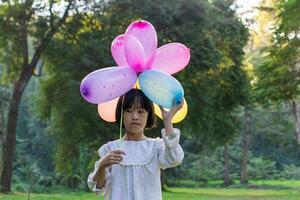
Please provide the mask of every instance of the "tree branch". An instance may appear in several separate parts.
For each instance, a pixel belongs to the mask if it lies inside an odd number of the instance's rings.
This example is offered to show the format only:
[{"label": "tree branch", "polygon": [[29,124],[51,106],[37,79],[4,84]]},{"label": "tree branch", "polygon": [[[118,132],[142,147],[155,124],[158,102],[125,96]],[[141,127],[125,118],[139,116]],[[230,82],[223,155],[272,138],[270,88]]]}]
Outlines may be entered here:
[{"label": "tree branch", "polygon": [[42,53],[52,38],[53,36],[62,25],[65,21],[68,16],[69,9],[70,9],[73,3],[73,1],[71,0],[68,5],[61,19],[52,27],[50,27],[50,29],[45,35],[34,54],[30,64],[30,68],[34,68],[31,70],[33,70],[39,59]]},{"label": "tree branch", "polygon": [[49,13],[50,11],[50,27],[52,30],[53,26],[53,14],[52,10],[53,4],[53,0],[50,0]]},{"label": "tree branch", "polygon": [[42,53],[45,49],[51,40],[53,36],[62,25],[65,21],[68,15],[69,10],[71,7],[73,3],[73,0],[70,0],[68,5],[62,17],[53,27],[52,29],[50,26],[50,30],[47,32],[37,48],[29,65],[23,69],[22,73],[21,73],[20,77],[15,86],[14,93],[22,93],[28,81],[33,73],[34,69],[36,66],[40,58]]},{"label": "tree branch", "polygon": [[28,38],[27,30],[26,17],[22,15],[25,15],[25,13],[22,13],[20,21],[20,31],[21,37],[22,51],[23,63],[23,67],[25,68],[27,67],[29,63],[28,58],[28,45],[27,36]]},{"label": "tree branch", "polygon": [[20,23],[20,36],[22,48],[23,66],[25,68],[28,66],[29,62],[28,44],[28,35],[27,24],[27,20],[30,19],[33,12],[26,13],[26,8],[30,8],[32,5],[33,1],[29,0],[26,0],[24,4],[23,3],[24,9],[19,15],[18,15]]}]

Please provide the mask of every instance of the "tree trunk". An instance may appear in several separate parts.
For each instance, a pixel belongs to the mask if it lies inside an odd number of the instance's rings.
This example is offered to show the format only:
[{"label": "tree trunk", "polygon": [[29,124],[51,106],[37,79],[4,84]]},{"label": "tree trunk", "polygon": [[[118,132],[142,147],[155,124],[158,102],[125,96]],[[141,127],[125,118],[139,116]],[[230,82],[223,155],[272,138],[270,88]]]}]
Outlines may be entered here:
[{"label": "tree trunk", "polygon": [[[32,71],[25,70],[29,72],[25,73],[22,73],[20,80],[17,83],[14,89],[13,95],[9,106],[8,120],[7,127],[7,132],[6,139],[3,146],[4,147],[3,164],[3,169],[1,179],[1,190],[4,192],[10,192],[12,175],[13,163],[13,158],[15,150],[16,140],[16,127],[17,123],[18,111],[19,106],[22,95],[26,86],[27,85],[32,73]],[[32,69],[29,66],[28,69]]]},{"label": "tree trunk", "polygon": [[224,155],[223,153],[224,157],[224,180],[223,184],[224,186],[228,186],[232,184],[233,182],[230,178],[229,163],[229,157],[228,144],[225,144],[224,147]]},{"label": "tree trunk", "polygon": [[0,176],[1,176],[3,169],[4,162],[3,164],[4,159],[3,157],[4,155],[3,149],[4,151],[4,147],[3,147],[6,135],[6,132],[5,128],[7,123],[7,116],[9,104],[9,102],[11,95],[8,89],[4,88],[3,89],[0,85],[0,96],[1,100],[0,105]]},{"label": "tree trunk", "polygon": [[4,148],[3,153],[4,153],[3,160],[3,169],[0,182],[1,184],[0,189],[4,192],[10,192],[11,188],[12,173],[13,167],[13,158],[15,150],[16,140],[16,129],[18,114],[18,110],[22,95],[25,89],[42,54],[51,40],[55,34],[65,21],[69,11],[70,7],[73,5],[74,1],[69,1],[69,2],[62,17],[56,24],[51,26],[50,28],[45,34],[44,38],[42,39],[35,52],[29,65],[28,60],[27,27],[27,23],[23,17],[20,21],[21,29],[20,28],[21,34],[23,62],[23,69],[19,79],[15,84],[13,94],[10,102],[8,116],[7,131],[7,135],[5,141],[3,145]]},{"label": "tree trunk", "polygon": [[4,132],[1,131],[0,134],[0,175],[2,174],[4,162],[3,164],[3,160],[4,161],[3,157],[4,153],[3,154],[4,146],[3,148],[4,139],[3,134],[4,136]]},{"label": "tree trunk", "polygon": [[[3,148],[4,150],[3,146],[4,140],[5,131],[3,129],[4,125],[5,126],[3,113],[0,113],[0,175],[2,174],[3,166]],[[4,112],[4,108],[2,107],[4,107],[1,103],[0,101],[0,111],[3,112]],[[2,99],[1,100],[2,102]]]},{"label": "tree trunk", "polygon": [[248,106],[246,106],[245,109],[245,131],[246,132],[242,133],[241,146],[242,153],[241,164],[241,173],[240,182],[241,184],[245,184],[248,183],[247,171],[248,157],[249,136],[250,132],[251,122],[251,118]]},{"label": "tree trunk", "polygon": [[242,142],[241,147],[242,145],[242,152],[241,169],[241,174],[240,183],[243,184],[249,183],[248,182],[247,172],[248,156],[248,138],[244,133],[243,135]]},{"label": "tree trunk", "polygon": [[289,102],[291,109],[291,111],[293,115],[295,121],[296,131],[296,138],[299,145],[300,145],[300,120],[298,112],[297,104],[292,98]]}]

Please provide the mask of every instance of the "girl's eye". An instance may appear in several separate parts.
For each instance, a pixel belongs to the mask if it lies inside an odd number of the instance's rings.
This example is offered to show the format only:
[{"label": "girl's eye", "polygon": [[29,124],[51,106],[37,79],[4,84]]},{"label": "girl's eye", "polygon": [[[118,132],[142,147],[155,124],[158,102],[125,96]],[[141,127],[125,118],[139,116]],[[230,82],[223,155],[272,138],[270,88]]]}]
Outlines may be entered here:
[{"label": "girl's eye", "polygon": [[130,109],[126,109],[125,112],[130,113],[133,111]]},{"label": "girl's eye", "polygon": [[142,109],[142,110],[137,111],[140,113],[146,113],[146,110]]}]

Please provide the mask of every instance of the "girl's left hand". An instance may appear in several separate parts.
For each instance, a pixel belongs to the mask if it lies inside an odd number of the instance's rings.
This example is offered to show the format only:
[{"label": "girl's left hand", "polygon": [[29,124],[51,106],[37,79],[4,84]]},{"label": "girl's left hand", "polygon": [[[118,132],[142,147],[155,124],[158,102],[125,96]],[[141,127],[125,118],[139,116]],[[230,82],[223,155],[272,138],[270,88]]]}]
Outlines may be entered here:
[{"label": "girl's left hand", "polygon": [[184,102],[183,98],[182,97],[181,102],[180,104],[176,104],[175,102],[175,98],[173,101],[173,105],[172,108],[168,111],[167,111],[161,106],[159,106],[161,111],[163,120],[166,121],[171,121],[172,119],[175,115],[183,106]]}]

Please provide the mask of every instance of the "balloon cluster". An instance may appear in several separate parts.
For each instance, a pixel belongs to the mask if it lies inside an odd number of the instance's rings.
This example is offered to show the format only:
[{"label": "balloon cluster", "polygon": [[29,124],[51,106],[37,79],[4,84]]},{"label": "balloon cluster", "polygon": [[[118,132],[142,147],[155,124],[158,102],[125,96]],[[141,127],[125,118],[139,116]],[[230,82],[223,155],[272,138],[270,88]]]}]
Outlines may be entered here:
[{"label": "balloon cluster", "polygon": [[144,20],[138,20],[129,25],[125,33],[116,37],[113,41],[111,47],[111,52],[114,59],[118,66],[105,68],[97,70],[87,75],[81,82],[80,89],[83,98],[89,102],[94,104],[98,104],[98,110],[100,117],[106,121],[115,122],[115,111],[118,98],[134,87],[139,87],[144,93],[155,105],[155,113],[161,118],[161,113],[156,104],[160,105],[167,109],[171,108],[175,98],[175,103],[179,103],[183,98],[184,102],[184,106],[174,117],[172,123],[180,122],[187,115],[187,105],[184,99],[184,90],[180,83],[171,75],[181,70],[186,67],[190,59],[190,50],[182,44],[178,43],[170,43],[157,48],[157,36],[156,31],[152,24]]}]

